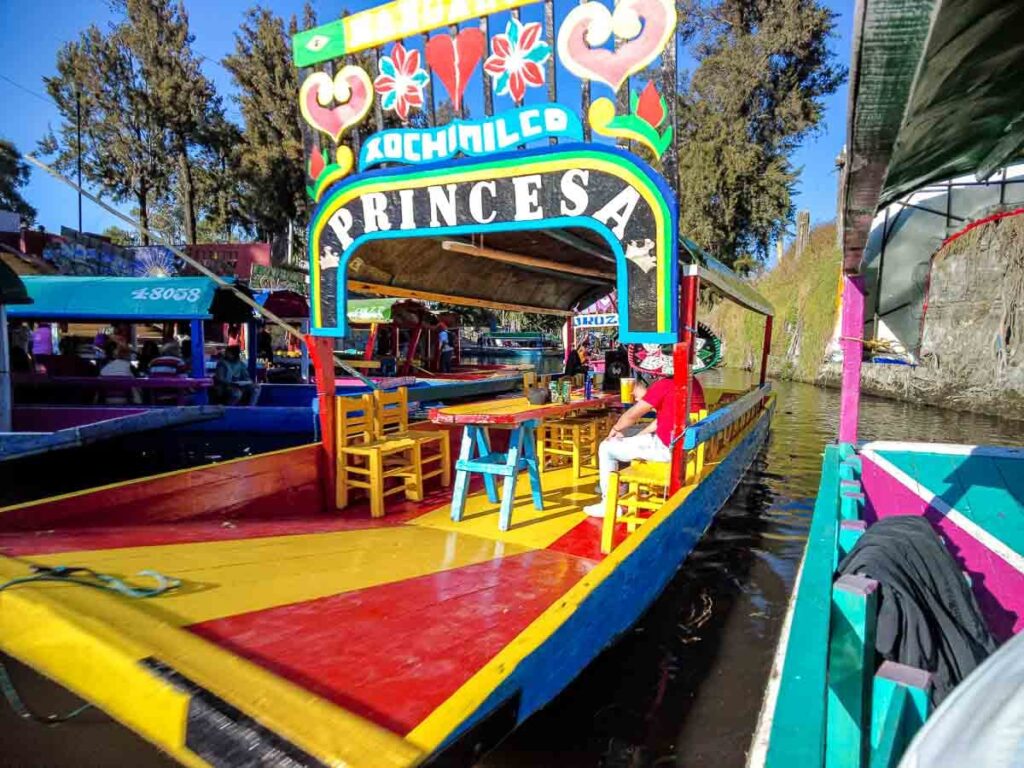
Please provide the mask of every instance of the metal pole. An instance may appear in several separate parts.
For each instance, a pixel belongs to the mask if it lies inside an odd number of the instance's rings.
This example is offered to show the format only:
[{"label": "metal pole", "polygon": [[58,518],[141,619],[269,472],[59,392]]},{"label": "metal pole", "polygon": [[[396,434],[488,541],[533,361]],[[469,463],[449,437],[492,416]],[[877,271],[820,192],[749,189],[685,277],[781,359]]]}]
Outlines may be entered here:
[{"label": "metal pole", "polygon": [[889,220],[889,208],[887,205],[884,214],[882,237],[875,283],[874,299],[873,331],[872,336],[873,340],[878,338],[880,318],[879,310],[880,308],[881,292],[885,256],[888,236]]},{"label": "metal pole", "polygon": [[83,230],[82,199],[82,168],[81,145],[81,105],[80,92],[76,90],[76,159],[77,181],[79,189],[77,194],[78,214],[78,232],[80,236]]},{"label": "metal pole", "polygon": [[9,352],[6,309],[5,305],[0,302],[0,433],[12,431],[12,405]]}]

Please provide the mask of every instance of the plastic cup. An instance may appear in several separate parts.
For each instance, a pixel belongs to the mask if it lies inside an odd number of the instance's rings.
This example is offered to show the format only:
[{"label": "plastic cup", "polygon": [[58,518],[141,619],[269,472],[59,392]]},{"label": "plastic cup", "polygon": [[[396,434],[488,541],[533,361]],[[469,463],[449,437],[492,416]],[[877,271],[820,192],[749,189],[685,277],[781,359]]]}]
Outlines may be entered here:
[{"label": "plastic cup", "polygon": [[635,378],[620,378],[620,399],[623,404],[632,404],[634,401]]}]

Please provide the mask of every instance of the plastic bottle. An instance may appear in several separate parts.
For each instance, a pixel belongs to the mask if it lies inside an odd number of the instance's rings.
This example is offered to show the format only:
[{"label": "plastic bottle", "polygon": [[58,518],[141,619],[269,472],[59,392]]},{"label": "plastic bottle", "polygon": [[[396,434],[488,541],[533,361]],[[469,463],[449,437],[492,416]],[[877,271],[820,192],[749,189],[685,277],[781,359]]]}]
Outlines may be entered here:
[{"label": "plastic bottle", "polygon": [[589,401],[592,397],[593,391],[593,380],[594,376],[592,371],[587,371],[585,378],[584,389],[584,399]]}]

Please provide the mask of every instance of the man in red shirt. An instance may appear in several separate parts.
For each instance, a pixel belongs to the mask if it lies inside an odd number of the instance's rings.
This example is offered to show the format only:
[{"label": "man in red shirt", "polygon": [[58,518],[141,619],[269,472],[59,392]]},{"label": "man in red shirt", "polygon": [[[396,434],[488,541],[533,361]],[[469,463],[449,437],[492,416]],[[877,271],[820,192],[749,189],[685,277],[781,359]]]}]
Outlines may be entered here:
[{"label": "man in red shirt", "polygon": [[[600,502],[583,508],[585,513],[594,517],[604,517],[610,474],[617,471],[621,462],[628,462],[639,459],[660,462],[671,462],[671,444],[674,437],[673,430],[678,405],[675,384],[672,378],[662,378],[646,389],[638,380],[634,393],[637,402],[621,416],[599,448],[599,475],[602,498]],[[690,412],[694,413],[705,408],[704,394],[700,382],[694,377],[692,381],[691,403]],[[656,410],[656,419],[638,432],[632,428],[651,410]]]}]

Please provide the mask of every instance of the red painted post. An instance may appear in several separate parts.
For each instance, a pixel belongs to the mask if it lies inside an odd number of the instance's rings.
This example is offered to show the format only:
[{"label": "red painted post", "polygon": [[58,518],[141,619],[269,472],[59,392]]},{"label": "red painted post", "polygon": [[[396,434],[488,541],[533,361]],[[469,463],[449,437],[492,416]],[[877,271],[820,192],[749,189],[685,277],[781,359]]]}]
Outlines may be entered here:
[{"label": "red painted post", "polygon": [[374,351],[375,350],[378,331],[378,323],[371,323],[369,334],[363,357],[364,360],[372,360]]},{"label": "red painted post", "polygon": [[839,441],[845,443],[856,443],[857,433],[859,415],[860,383],[863,348],[864,312],[864,284],[862,276],[847,276],[844,281],[842,304],[841,345],[843,353],[842,388],[840,410]]},{"label": "red painted post", "polygon": [[[691,373],[691,365],[695,352],[694,335],[697,323],[696,319],[699,294],[699,278],[695,275],[683,276],[680,286],[680,321],[679,342],[673,348],[673,363],[676,401],[683,407],[677,407],[672,433],[674,438],[683,434],[688,423],[692,390],[690,383]],[[682,487],[685,477],[687,456],[681,438],[673,445],[670,494]]]},{"label": "red painted post", "polygon": [[412,333],[407,350],[406,357],[402,370],[402,375],[410,375],[412,371],[412,361],[415,357],[422,332],[422,325],[417,325]]},{"label": "red painted post", "polygon": [[574,333],[572,324],[573,320],[571,315],[567,318],[563,328],[562,337],[564,349],[563,370],[568,364],[569,356],[575,345]]},{"label": "red painted post", "polygon": [[[689,365],[690,345],[686,341],[675,344],[673,350],[675,398],[677,403],[686,404],[687,407],[677,407],[672,432],[673,438],[680,436],[685,430],[687,422],[688,406],[690,397],[689,376]],[[670,473],[671,480],[669,490],[670,494],[674,493],[682,487],[685,476],[685,470],[687,458],[683,439],[678,438],[672,447],[672,465]]]},{"label": "red painted post", "polygon": [[332,338],[307,335],[306,341],[315,370],[321,434],[321,455],[320,477],[324,495],[325,508],[335,509],[337,467],[336,462],[335,409],[336,394],[333,351],[333,342]]},{"label": "red painted post", "polygon": [[759,381],[759,385],[763,387],[766,382],[767,370],[772,338],[773,322],[773,317],[769,315],[765,317],[765,322],[763,344],[761,364]]}]

